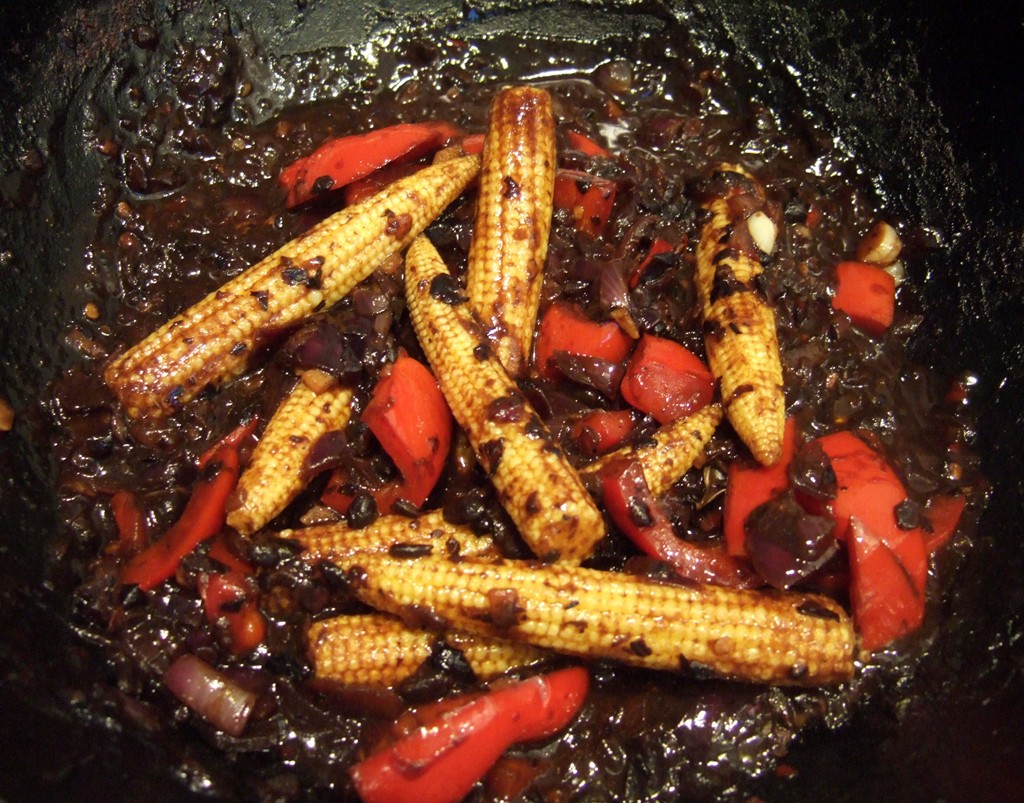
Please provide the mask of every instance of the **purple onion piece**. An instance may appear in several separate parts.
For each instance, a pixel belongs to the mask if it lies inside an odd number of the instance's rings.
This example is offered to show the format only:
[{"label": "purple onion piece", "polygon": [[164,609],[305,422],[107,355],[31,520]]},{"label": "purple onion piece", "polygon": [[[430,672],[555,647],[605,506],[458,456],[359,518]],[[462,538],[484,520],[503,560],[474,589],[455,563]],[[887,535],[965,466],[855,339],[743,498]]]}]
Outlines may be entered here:
[{"label": "purple onion piece", "polygon": [[598,280],[599,302],[603,312],[609,313],[614,309],[629,309],[629,291],[618,260],[611,262],[606,262],[602,267]]},{"label": "purple onion piece", "polygon": [[837,480],[829,457],[817,441],[811,441],[799,449],[794,457],[789,470],[792,487],[801,494],[817,500],[830,500],[835,498],[837,490]]},{"label": "purple onion piece", "polygon": [[303,327],[290,338],[284,349],[287,361],[297,370],[318,369],[340,378],[357,374],[362,370],[365,351],[365,335],[353,332],[341,332],[335,325],[325,318],[321,318]]},{"label": "purple onion piece", "polygon": [[182,702],[219,730],[236,737],[241,736],[257,702],[257,694],[240,686],[218,670],[193,655],[186,654],[177,658],[166,671],[163,680],[169,691]]},{"label": "purple onion piece", "polygon": [[564,351],[556,350],[553,355],[555,364],[562,374],[571,380],[595,389],[609,398],[614,398],[624,374],[624,368],[621,364],[594,357],[573,354]]},{"label": "purple onion piece", "polygon": [[827,562],[838,547],[834,534],[834,522],[830,517],[815,516],[806,512],[790,494],[785,494],[758,507],[751,513],[746,526],[746,548],[755,570],[772,586],[782,589],[788,588],[810,575]]}]

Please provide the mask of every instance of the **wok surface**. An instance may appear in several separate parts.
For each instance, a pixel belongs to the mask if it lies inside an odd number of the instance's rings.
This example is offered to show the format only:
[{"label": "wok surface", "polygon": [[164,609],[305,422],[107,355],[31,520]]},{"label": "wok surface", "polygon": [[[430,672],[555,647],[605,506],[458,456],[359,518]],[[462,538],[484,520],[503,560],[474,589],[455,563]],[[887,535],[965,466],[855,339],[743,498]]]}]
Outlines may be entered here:
[{"label": "wok surface", "polygon": [[[1024,737],[1016,726],[1024,712],[1024,555],[1019,512],[1024,502],[1024,468],[1019,449],[1024,418],[1024,337],[1017,308],[1024,293],[1024,196],[1014,178],[1024,170],[1024,150],[1014,138],[1024,114],[1019,92],[1024,69],[1000,55],[1019,46],[1020,18],[963,19],[953,3],[862,4],[856,12],[813,1],[797,10],[773,1],[698,0],[675,9],[687,26],[706,33],[725,51],[764,66],[756,92],[771,101],[818,110],[870,175],[882,175],[886,207],[907,219],[922,220],[941,233],[945,247],[915,266],[929,316],[914,345],[917,356],[945,375],[969,368],[981,377],[979,443],[995,493],[981,524],[978,546],[944,604],[953,625],[927,657],[901,711],[867,709],[852,726],[836,734],[814,733],[788,759],[799,774],[763,790],[768,799],[1009,799],[1020,796]],[[0,751],[0,795],[7,799],[188,799],[163,750],[99,712],[85,710],[73,689],[106,673],[101,659],[67,627],[67,602],[42,587],[46,537],[56,522],[47,459],[31,447],[34,402],[63,359],[59,335],[72,312],[61,269],[80,253],[85,233],[73,224],[90,200],[95,168],[85,146],[83,109],[67,102],[95,90],[96,64],[140,17],[132,2],[20,3],[3,12],[0,155],[0,296],[8,305],[0,327],[0,387],[18,412],[16,431],[0,438],[0,473],[6,525],[0,539]],[[257,0],[225,3],[271,54],[359,44],[379,29],[413,24],[425,15],[482,30],[535,30],[558,22],[558,10],[496,13],[511,4],[476,4],[494,15],[468,24],[458,2],[395,2],[386,18],[372,4],[302,3]],[[588,13],[584,28],[627,24],[636,4],[623,3],[609,13]],[[213,3],[154,4],[158,16],[177,11],[208,12]],[[29,144],[49,156],[44,170],[17,161]]]}]

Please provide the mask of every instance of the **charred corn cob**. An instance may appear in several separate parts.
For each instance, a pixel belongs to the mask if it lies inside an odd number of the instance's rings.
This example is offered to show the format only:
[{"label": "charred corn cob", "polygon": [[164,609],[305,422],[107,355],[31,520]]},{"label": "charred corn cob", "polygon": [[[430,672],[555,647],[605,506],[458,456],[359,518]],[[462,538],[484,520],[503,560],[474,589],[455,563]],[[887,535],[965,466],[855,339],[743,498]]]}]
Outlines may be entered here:
[{"label": "charred corn cob", "polygon": [[305,486],[303,464],[320,437],[331,431],[344,428],[351,414],[352,390],[338,386],[316,393],[301,380],[282,402],[269,421],[254,451],[250,463],[240,477],[227,518],[227,524],[244,534],[250,534],[261,528],[285,508]]},{"label": "charred corn cob", "polygon": [[534,410],[492,354],[482,328],[465,304],[466,300],[431,243],[423,236],[413,242],[406,256],[406,290],[411,319],[420,342],[455,417],[465,431],[481,464],[493,481],[501,501],[532,551],[543,560],[578,561],[588,556],[605,533],[602,517],[573,469]]},{"label": "charred corn cob", "polygon": [[279,536],[296,541],[304,547],[306,559],[313,560],[344,558],[359,553],[396,553],[415,554],[430,553],[440,555],[487,558],[500,557],[500,553],[490,537],[475,535],[467,528],[447,522],[440,511],[432,511],[413,519],[396,514],[381,516],[365,528],[353,529],[344,524],[332,524],[282,531]]},{"label": "charred corn cob", "polygon": [[496,563],[428,557],[406,560],[385,555],[364,555],[337,563],[347,574],[352,593],[368,605],[403,618],[411,624],[427,619],[438,625],[518,641],[580,657],[611,659],[638,666],[663,670],[694,669],[737,680],[782,685],[813,685],[839,682],[852,676],[855,635],[850,619],[839,605],[824,597],[796,593],[751,591],[712,586],[688,586],[659,583],[645,578],[572,566],[509,561]]},{"label": "charred corn cob", "polygon": [[582,475],[595,475],[611,462],[623,458],[635,459],[639,463],[649,488],[654,496],[658,496],[664,493],[690,469],[714,433],[723,416],[722,408],[717,404],[710,404],[691,416],[670,423],[658,429],[654,434],[652,443],[635,446],[627,446],[606,454],[581,470]]},{"label": "charred corn cob", "polygon": [[491,103],[488,129],[484,142],[474,232],[469,253],[467,285],[470,306],[487,331],[499,361],[511,376],[520,377],[529,359],[539,302],[551,223],[555,165],[555,126],[549,93],[534,87],[510,87],[499,92]]},{"label": "charred corn cob", "polygon": [[763,266],[742,214],[737,210],[749,205],[734,203],[740,196],[754,196],[753,204],[764,204],[764,191],[747,172],[738,166],[722,164],[714,179],[724,187],[705,205],[711,216],[703,226],[697,250],[697,287],[702,306],[704,335],[710,367],[719,382],[722,401],[731,424],[759,462],[766,465],[774,464],[781,455],[785,408],[782,371],[774,313],[764,294],[761,277]]},{"label": "charred corn cob", "polygon": [[529,666],[550,658],[553,653],[526,644],[455,631],[442,633],[409,627],[400,620],[383,614],[364,614],[337,617],[313,623],[308,631],[308,652],[317,678],[345,685],[394,687],[409,679],[427,662],[438,647],[446,646],[459,652],[478,679],[487,681],[518,667]]},{"label": "charred corn cob", "polygon": [[364,202],[336,213],[255,265],[168,322],[108,365],[103,376],[130,416],[170,414],[210,385],[218,386],[245,371],[250,356],[266,340],[319,309],[333,305],[375,269],[387,256],[406,247],[465,187],[478,172],[478,157],[467,157],[427,168],[392,184]]}]

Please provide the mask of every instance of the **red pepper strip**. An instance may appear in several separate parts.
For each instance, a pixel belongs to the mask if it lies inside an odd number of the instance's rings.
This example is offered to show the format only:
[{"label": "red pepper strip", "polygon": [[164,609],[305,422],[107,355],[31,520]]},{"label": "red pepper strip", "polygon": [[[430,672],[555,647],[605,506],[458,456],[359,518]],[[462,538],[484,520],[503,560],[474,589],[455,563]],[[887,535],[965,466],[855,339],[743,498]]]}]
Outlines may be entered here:
[{"label": "red pepper strip", "polygon": [[555,353],[560,351],[579,356],[599,358],[614,363],[620,363],[628,353],[634,341],[614,322],[599,324],[591,320],[575,305],[564,302],[555,302],[544,313],[538,328],[535,355],[536,368],[542,377],[557,380],[561,375],[554,360]]},{"label": "red pepper strip", "polygon": [[253,567],[246,561],[241,558],[232,551],[225,536],[221,533],[214,537],[207,555],[221,564],[227,569],[247,577],[254,573]]},{"label": "red pepper strip", "polygon": [[126,491],[120,491],[111,496],[110,505],[117,527],[119,536],[117,550],[122,557],[130,557],[140,552],[149,545],[149,540],[144,513],[134,495]]},{"label": "red pepper strip", "polygon": [[644,273],[655,257],[661,254],[671,252],[674,248],[669,242],[660,238],[656,238],[651,244],[645,257],[633,270],[630,275],[628,284],[631,289],[635,289],[639,283]]},{"label": "red pepper strip", "polygon": [[347,469],[343,466],[334,470],[330,476],[320,498],[322,503],[341,514],[346,515],[354,499],[354,495],[345,488],[351,483],[351,478]]},{"label": "red pepper strip", "polygon": [[238,426],[207,449],[199,458],[197,463],[198,469],[203,470],[213,457],[224,447],[234,448],[240,456],[245,452],[246,442],[254,436],[260,420],[255,415],[252,419]]},{"label": "red pepper strip", "polygon": [[238,448],[230,444],[222,444],[210,457],[204,468],[181,517],[159,540],[133,558],[126,566],[121,579],[124,584],[134,584],[146,591],[174,575],[181,559],[202,542],[219,532],[224,525],[226,501],[237,484],[240,468]]},{"label": "red pepper strip", "polygon": [[575,717],[587,694],[590,679],[585,668],[573,667],[534,677],[476,697],[448,714],[431,727],[420,728],[351,767],[350,773],[360,798],[366,803],[451,803],[462,798],[513,743],[549,737],[564,727]]},{"label": "red pepper strip", "polygon": [[573,170],[560,170],[556,173],[553,202],[555,208],[567,210],[572,214],[576,229],[593,237],[599,236],[603,231],[609,219],[615,200],[617,189],[614,181]]},{"label": "red pepper strip", "polygon": [[[452,416],[435,378],[428,368],[413,358],[401,355],[380,379],[362,415],[362,419],[394,462],[402,476],[401,486],[395,489],[395,499],[402,497],[417,507],[422,506],[442,473],[451,442]],[[388,512],[391,506],[385,497],[381,512]]]},{"label": "red pepper strip", "polygon": [[883,334],[892,323],[895,309],[895,280],[888,272],[874,265],[852,261],[840,263],[837,267],[838,284],[832,302],[833,308],[847,314],[856,326],[876,336]]},{"label": "red pepper strip", "polygon": [[360,134],[335,138],[323,144],[311,154],[295,161],[283,169],[280,175],[280,182],[288,192],[287,205],[292,207],[310,200],[322,187],[324,191],[339,188],[364,177],[385,165],[400,159],[413,160],[442,144],[456,129],[445,124],[399,124]]},{"label": "red pepper strip", "polygon": [[582,417],[572,428],[572,434],[585,452],[591,455],[599,455],[618,447],[627,439],[634,429],[633,413],[629,410],[618,410],[612,411],[596,410]]},{"label": "red pepper strip", "polygon": [[[851,517],[857,517],[868,530],[891,546],[898,541],[903,531],[898,528],[895,508],[907,498],[906,490],[899,478],[882,456],[851,432],[843,431],[825,436],[816,440],[829,458],[836,478],[836,496],[827,507],[836,522],[835,536],[842,541],[846,538]],[[798,500],[813,513],[825,513],[813,504],[798,494]]]},{"label": "red pepper strip", "polygon": [[421,165],[413,164],[389,164],[363,178],[346,185],[343,190],[343,197],[345,206],[352,206],[375,194],[393,182],[411,175],[421,169]]},{"label": "red pepper strip", "polygon": [[681,577],[700,583],[743,588],[755,587],[763,584],[750,567],[741,560],[729,555],[720,547],[703,547],[687,542],[676,535],[669,520],[659,506],[650,491],[638,462],[624,459],[614,461],[602,471],[602,499],[605,508],[618,528],[644,553],[670,564]]},{"label": "red pepper strip", "polygon": [[570,147],[589,156],[600,157],[610,157],[610,152],[590,138],[583,134],[572,130],[566,130],[565,135]]},{"label": "red pepper strip", "polygon": [[200,576],[199,589],[207,619],[213,624],[224,624],[227,628],[232,650],[239,655],[252,652],[266,637],[266,623],[258,607],[258,593],[254,583],[239,573],[230,571],[222,574],[205,574]]},{"label": "red pepper strip", "polygon": [[924,615],[927,556],[920,530],[913,530],[902,533],[898,541],[888,543],[857,518],[852,518],[849,523],[851,570],[851,600],[855,622],[864,648],[871,652],[920,627]]},{"label": "red pepper strip", "polygon": [[745,524],[750,514],[754,509],[767,502],[787,488],[789,484],[788,469],[796,450],[796,423],[792,417],[786,420],[781,459],[772,466],[746,465],[735,461],[729,467],[723,511],[723,526],[727,550],[730,555],[746,556]]},{"label": "red pepper strip", "polygon": [[930,524],[930,531],[925,528],[924,537],[926,551],[930,555],[944,546],[956,530],[966,505],[966,497],[959,495],[939,495],[930,499],[925,511],[926,516]]},{"label": "red pepper strip", "polygon": [[482,153],[485,136],[484,134],[475,134],[464,137],[459,143],[462,150],[465,155],[473,155]]},{"label": "red pepper strip", "polygon": [[714,379],[709,369],[697,356],[676,342],[644,333],[629,361],[620,388],[623,398],[634,407],[653,416],[662,425],[693,414],[710,402],[714,394]]}]

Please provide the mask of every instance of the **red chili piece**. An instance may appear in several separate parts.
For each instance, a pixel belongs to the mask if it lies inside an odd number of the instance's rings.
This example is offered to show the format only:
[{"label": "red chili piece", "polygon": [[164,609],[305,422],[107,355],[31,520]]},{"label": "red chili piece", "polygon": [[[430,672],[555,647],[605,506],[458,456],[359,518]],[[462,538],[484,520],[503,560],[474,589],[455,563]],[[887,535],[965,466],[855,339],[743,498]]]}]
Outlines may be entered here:
[{"label": "red chili piece", "polygon": [[140,552],[149,545],[149,538],[144,513],[136,498],[132,493],[125,491],[120,491],[111,496],[110,505],[117,526],[119,538],[117,548],[120,555],[124,557],[130,557]]},{"label": "red chili piece", "polygon": [[572,130],[565,130],[565,137],[570,147],[589,156],[598,157],[610,157],[609,151],[586,135]]},{"label": "red chili piece", "polygon": [[401,159],[413,160],[436,148],[458,133],[458,129],[446,123],[407,123],[387,127],[366,133],[335,138],[325,143],[308,156],[299,159],[284,168],[280,175],[280,182],[288,192],[287,205],[291,207],[305,202],[319,193],[342,187],[366,176],[385,165]]},{"label": "red chili piece", "polygon": [[714,393],[714,379],[709,369],[697,356],[676,342],[648,334],[644,334],[629,361],[620,388],[623,398],[634,407],[653,416],[659,423],[664,424],[695,413],[711,401]]},{"label": "red chili piece", "polygon": [[180,518],[159,540],[133,558],[125,568],[122,577],[123,584],[135,584],[144,590],[149,590],[173,575],[181,559],[201,543],[219,532],[224,525],[226,501],[236,486],[240,470],[239,444],[230,442],[230,436],[207,455],[200,476],[193,489],[192,494]]},{"label": "red chili piece", "polygon": [[850,261],[840,263],[837,267],[838,284],[832,302],[833,309],[842,311],[860,328],[876,336],[883,334],[893,322],[895,305],[895,279],[880,267],[864,263]]},{"label": "red chili piece", "polygon": [[251,652],[264,640],[266,633],[266,622],[259,609],[258,589],[252,580],[234,570],[219,574],[205,574],[200,577],[199,588],[207,618],[213,625],[221,624],[225,626],[229,635],[232,650],[239,655]]},{"label": "red chili piece", "polygon": [[553,200],[554,208],[567,210],[572,214],[576,229],[593,237],[599,236],[607,225],[616,197],[616,185],[614,181],[574,170],[560,170],[556,173]]},{"label": "red chili piece", "polygon": [[727,554],[721,547],[703,547],[687,542],[676,535],[670,522],[651,493],[640,466],[635,460],[615,460],[601,472],[603,505],[618,528],[644,553],[670,564],[681,577],[697,582],[743,588],[754,587],[763,584],[746,562]]},{"label": "red chili piece", "polygon": [[661,254],[671,252],[674,248],[669,242],[660,238],[656,238],[651,244],[645,257],[633,270],[630,275],[628,284],[631,289],[635,289],[639,283],[643,275],[655,257]]},{"label": "red chili piece", "polygon": [[739,556],[746,556],[745,535],[746,520],[754,509],[767,502],[787,488],[789,484],[789,466],[795,453],[796,433],[795,419],[789,418],[786,422],[781,459],[772,466],[755,466],[733,461],[729,468],[723,511],[723,526],[728,554]]},{"label": "red chili piece", "polygon": [[599,324],[591,320],[575,305],[565,302],[555,302],[544,313],[538,328],[535,355],[537,369],[541,376],[551,379],[557,379],[561,376],[554,359],[556,352],[563,352],[577,356],[598,358],[619,364],[628,354],[633,342],[631,338],[614,322]]},{"label": "red chili piece", "polygon": [[573,436],[585,452],[591,455],[599,455],[618,447],[627,439],[634,429],[633,413],[629,410],[618,410],[612,411],[596,410],[582,417],[572,428]]},{"label": "red chili piece", "polygon": [[419,728],[353,766],[350,773],[358,793],[365,803],[451,803],[463,798],[511,744],[549,737],[564,727],[576,716],[588,692],[589,676],[584,668],[574,667],[534,677],[476,697],[445,714],[432,726]]}]

